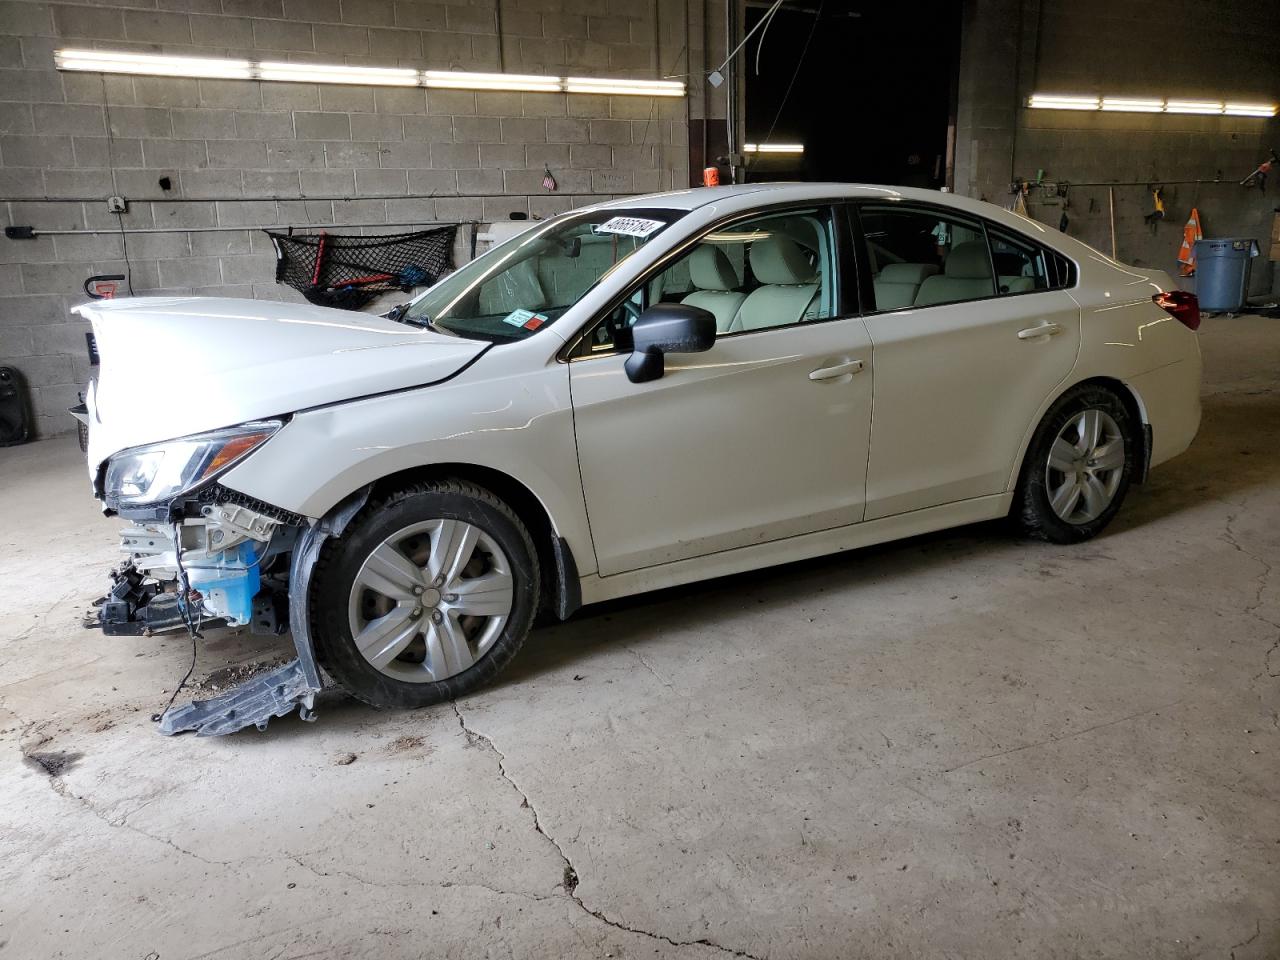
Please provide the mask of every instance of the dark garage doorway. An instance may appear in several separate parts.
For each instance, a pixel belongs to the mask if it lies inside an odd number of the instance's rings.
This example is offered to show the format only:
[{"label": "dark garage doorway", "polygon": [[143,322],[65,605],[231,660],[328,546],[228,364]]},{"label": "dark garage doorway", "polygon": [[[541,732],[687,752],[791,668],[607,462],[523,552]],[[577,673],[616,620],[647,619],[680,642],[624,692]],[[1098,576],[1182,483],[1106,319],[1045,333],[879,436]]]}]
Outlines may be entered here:
[{"label": "dark garage doorway", "polygon": [[[961,5],[955,0],[920,0],[897,4],[842,0],[786,0],[769,25],[752,37],[744,52],[745,143],[803,144],[803,155],[746,153],[745,180],[853,181],[937,188],[948,184],[948,129],[953,123],[959,52]],[[747,0],[745,31],[750,31],[768,11],[773,0]]]}]

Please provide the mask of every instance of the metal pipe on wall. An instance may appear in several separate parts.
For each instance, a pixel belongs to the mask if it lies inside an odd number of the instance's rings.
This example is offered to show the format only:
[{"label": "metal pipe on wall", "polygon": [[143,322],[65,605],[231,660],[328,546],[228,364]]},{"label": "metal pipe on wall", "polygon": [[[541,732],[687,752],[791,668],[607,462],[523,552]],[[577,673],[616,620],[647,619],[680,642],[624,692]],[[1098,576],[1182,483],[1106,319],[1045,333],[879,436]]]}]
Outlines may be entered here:
[{"label": "metal pipe on wall", "polygon": [[[313,196],[279,196],[257,197],[234,196],[192,197],[125,197],[129,203],[203,203],[260,202],[264,203],[341,201],[348,202],[372,200],[395,201],[399,200],[510,199],[541,197],[592,198],[607,198],[612,199],[642,195],[636,192],[620,193],[557,193],[545,192],[520,194],[468,193],[434,194],[410,194],[376,197],[355,197],[347,195]],[[107,198],[99,196],[91,197],[0,197],[0,203],[105,203]]]},{"label": "metal pipe on wall", "polygon": [[[288,224],[271,224],[266,226],[197,226],[119,229],[114,227],[97,229],[70,229],[34,230],[34,237],[51,236],[109,235],[114,236],[125,235],[236,232],[256,231],[270,229],[289,229]],[[325,229],[389,227],[420,227],[477,224],[483,222],[472,220],[421,220],[409,222],[354,223],[332,223],[306,224],[306,228]]]},{"label": "metal pipe on wall", "polygon": [[1111,256],[1113,260],[1118,260],[1117,249],[1115,210],[1114,188],[1108,188],[1109,208],[1110,235],[1111,243]]},{"label": "metal pipe on wall", "polygon": [[[730,165],[730,182],[736,184],[738,180],[738,166],[735,159],[738,155],[737,134],[737,90],[738,82],[737,53],[729,56],[726,66],[726,127]],[[726,20],[726,51],[728,56],[737,33],[737,19],[738,0],[725,0]]]}]

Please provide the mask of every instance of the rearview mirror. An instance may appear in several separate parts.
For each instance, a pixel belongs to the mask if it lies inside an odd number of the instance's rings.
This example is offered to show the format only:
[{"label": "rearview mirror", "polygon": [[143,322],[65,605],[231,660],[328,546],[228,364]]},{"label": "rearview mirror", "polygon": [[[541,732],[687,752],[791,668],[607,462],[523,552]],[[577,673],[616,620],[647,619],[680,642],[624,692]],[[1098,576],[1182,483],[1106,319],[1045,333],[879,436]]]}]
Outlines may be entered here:
[{"label": "rearview mirror", "polygon": [[632,327],[633,351],[624,364],[625,373],[634,384],[661,378],[664,372],[664,354],[669,353],[690,353],[707,351],[713,346],[716,335],[716,322],[714,314],[704,309],[680,304],[659,303],[643,312]]}]

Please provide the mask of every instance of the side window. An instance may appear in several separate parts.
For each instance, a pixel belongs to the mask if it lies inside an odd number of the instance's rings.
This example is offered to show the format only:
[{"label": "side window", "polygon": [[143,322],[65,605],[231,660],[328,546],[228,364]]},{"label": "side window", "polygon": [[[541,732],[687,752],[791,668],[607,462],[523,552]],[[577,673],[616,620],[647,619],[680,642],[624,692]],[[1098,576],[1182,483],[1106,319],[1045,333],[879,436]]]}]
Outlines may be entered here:
[{"label": "side window", "polygon": [[989,231],[992,258],[997,278],[998,287],[1001,294],[1014,294],[1049,289],[1052,285],[1049,278],[1049,265],[1046,253],[1040,246],[1017,239],[993,227]]},{"label": "side window", "polygon": [[1046,258],[1050,273],[1050,284],[1053,289],[1064,289],[1074,286],[1076,282],[1075,265],[1064,256],[1052,251],[1046,251]]},{"label": "side window", "polygon": [[631,350],[630,328],[645,309],[657,303],[684,303],[707,310],[715,316],[719,336],[829,319],[837,315],[837,300],[834,232],[830,208],[815,208],[775,213],[744,220],[713,230],[700,238],[684,255],[639,285],[617,306],[594,325],[574,353],[578,357]]},{"label": "side window", "polygon": [[995,296],[995,281],[982,224],[931,210],[896,206],[892,207],[863,206],[858,212],[870,265],[876,312],[986,298]]}]

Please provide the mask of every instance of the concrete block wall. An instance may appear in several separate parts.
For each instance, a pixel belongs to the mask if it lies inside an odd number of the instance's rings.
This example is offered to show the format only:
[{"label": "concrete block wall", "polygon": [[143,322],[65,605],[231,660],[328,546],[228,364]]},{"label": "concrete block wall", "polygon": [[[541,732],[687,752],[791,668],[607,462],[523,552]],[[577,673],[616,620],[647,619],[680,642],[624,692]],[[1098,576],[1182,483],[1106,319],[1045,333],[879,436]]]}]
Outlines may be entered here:
[{"label": "concrete block wall", "polygon": [[[1169,0],[1159,3],[1099,0],[969,0],[964,17],[957,126],[956,191],[1005,204],[1013,177],[1034,178],[1041,169],[1047,179],[1085,182],[1136,181],[1115,187],[1117,255],[1123,261],[1160,267],[1174,273],[1183,226],[1192,207],[1198,207],[1206,236],[1269,236],[1277,196],[1239,187],[1239,183],[1280,141],[1280,121],[1255,118],[1033,110],[1024,105],[1032,92],[1278,103],[1280,99],[1280,5],[1229,1]],[[1068,190],[1068,233],[1110,254],[1109,188],[1080,185]],[[1029,212],[1056,227],[1063,211],[1060,200],[1033,189]],[[1274,272],[1265,255],[1254,263],[1252,291],[1271,290]],[[1154,210],[1149,184],[1164,185],[1166,220],[1149,223],[1143,217]],[[1178,180],[1220,179],[1221,183],[1177,184]]]},{"label": "concrete block wall", "polygon": [[[688,186],[688,101],[637,97],[457,91],[60,73],[53,68],[53,50],[62,46],[309,62],[645,78],[686,73],[704,59],[702,18],[723,22],[723,0],[501,0],[300,0],[113,0],[89,4],[0,0],[0,215],[5,225],[92,232],[0,241],[0,363],[18,366],[30,384],[38,433],[45,436],[74,429],[65,411],[89,377],[82,324],[68,315],[89,275],[128,272],[137,295],[186,294],[294,298],[296,293],[273,283],[274,255],[261,228],[334,224],[348,232],[393,232],[409,225],[506,219],[514,212],[544,217],[600,198]],[[130,199],[127,215],[108,214],[105,200],[116,194]],[[548,168],[559,185],[553,193],[540,186]],[[469,251],[464,229],[457,257]]]}]

